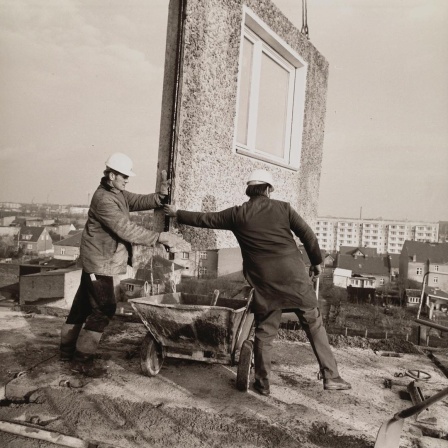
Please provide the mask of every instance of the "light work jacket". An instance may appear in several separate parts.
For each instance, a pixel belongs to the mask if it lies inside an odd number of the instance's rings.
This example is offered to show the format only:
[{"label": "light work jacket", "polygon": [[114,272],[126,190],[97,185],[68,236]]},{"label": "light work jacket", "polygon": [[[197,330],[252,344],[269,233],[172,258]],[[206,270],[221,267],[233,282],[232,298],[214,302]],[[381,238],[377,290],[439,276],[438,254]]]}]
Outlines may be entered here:
[{"label": "light work jacket", "polygon": [[132,254],[132,244],[139,244],[147,246],[153,245],[159,239],[159,233],[151,231],[130,221],[130,212],[154,209],[162,206],[162,195],[158,193],[145,195],[132,193],[127,191],[121,191],[107,184],[104,177],[93,195],[88,214],[88,218],[82,236],[80,250],[80,259],[82,267],[87,273],[91,273],[111,276],[125,273],[127,265],[131,264]]}]

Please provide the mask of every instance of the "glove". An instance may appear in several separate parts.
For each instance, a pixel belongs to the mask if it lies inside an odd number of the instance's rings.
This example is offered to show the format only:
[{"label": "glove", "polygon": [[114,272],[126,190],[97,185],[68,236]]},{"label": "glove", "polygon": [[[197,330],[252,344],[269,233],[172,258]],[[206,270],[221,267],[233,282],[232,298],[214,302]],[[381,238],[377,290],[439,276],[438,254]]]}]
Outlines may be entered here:
[{"label": "glove", "polygon": [[169,188],[171,184],[171,179],[167,179],[167,174],[166,170],[162,170],[161,175],[160,190],[160,194],[167,196],[169,192]]},{"label": "glove", "polygon": [[191,245],[187,242],[180,236],[170,232],[163,232],[159,234],[158,242],[169,248],[171,252],[191,252]]},{"label": "glove", "polygon": [[322,269],[320,265],[311,265],[309,269],[309,273],[310,277],[315,278],[315,277],[319,277],[322,271]]},{"label": "glove", "polygon": [[175,205],[167,204],[163,206],[165,214],[166,215],[170,217],[176,217],[177,215],[177,209]]}]

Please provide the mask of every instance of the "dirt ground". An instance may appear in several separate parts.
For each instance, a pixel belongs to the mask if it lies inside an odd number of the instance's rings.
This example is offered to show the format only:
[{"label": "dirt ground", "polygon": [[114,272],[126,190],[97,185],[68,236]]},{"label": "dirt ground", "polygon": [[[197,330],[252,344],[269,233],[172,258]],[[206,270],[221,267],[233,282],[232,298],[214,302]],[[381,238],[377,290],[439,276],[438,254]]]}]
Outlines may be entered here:
[{"label": "dirt ground", "polygon": [[[271,392],[269,397],[260,396],[251,388],[246,394],[235,389],[236,367],[168,359],[158,376],[149,378],[140,373],[139,348],[146,331],[142,323],[117,316],[108,328],[102,341],[98,364],[107,367],[108,373],[102,378],[85,378],[71,371],[69,364],[58,361],[59,328],[64,318],[14,311],[4,305],[0,310],[0,383],[0,422],[9,422],[74,437],[101,447],[135,448],[140,447],[245,447],[364,448],[373,447],[379,427],[400,410],[412,405],[405,387],[413,380],[408,376],[393,376],[411,370],[420,370],[431,374],[428,381],[418,383],[426,398],[448,386],[448,379],[440,368],[424,353],[409,343],[394,344],[393,340],[374,344],[362,338],[337,338],[332,341],[342,376],[354,386],[350,391],[323,391],[322,382],[317,380],[317,365],[309,344],[294,333],[283,332],[275,347]],[[427,436],[442,435],[448,431],[448,397],[421,413],[417,422],[413,416],[405,420],[400,445],[407,448],[447,448],[448,440]],[[11,448],[53,448],[59,445],[0,431],[0,446]],[[448,352],[439,351],[437,356],[448,361]],[[386,356],[392,352],[401,352],[400,356]]]}]

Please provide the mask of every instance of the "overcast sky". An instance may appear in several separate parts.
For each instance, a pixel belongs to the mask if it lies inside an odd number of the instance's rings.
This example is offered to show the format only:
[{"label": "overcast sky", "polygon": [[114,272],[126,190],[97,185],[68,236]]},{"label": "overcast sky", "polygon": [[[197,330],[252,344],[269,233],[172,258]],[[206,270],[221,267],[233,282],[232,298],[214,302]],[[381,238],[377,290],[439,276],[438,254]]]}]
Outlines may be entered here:
[{"label": "overcast sky", "polygon": [[[129,190],[140,193],[153,191],[155,184],[168,0],[0,0],[0,201],[67,203],[85,204],[97,186],[107,156],[114,151],[124,151],[134,159],[137,176],[130,181]],[[308,0],[308,24],[311,41],[330,63],[326,127],[318,214],[359,218],[361,206],[364,218],[448,220],[448,0]],[[300,30],[302,23],[302,2],[298,0],[273,0]]]}]

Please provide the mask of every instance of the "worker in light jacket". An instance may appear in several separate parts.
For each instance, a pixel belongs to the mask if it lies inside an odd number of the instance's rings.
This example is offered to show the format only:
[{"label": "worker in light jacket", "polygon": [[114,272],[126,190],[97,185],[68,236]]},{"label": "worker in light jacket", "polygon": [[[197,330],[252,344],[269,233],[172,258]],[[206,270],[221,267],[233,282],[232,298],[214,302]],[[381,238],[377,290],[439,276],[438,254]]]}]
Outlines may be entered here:
[{"label": "worker in light jacket", "polygon": [[282,309],[293,309],[306,333],[318,362],[320,370],[319,375],[323,380],[324,390],[342,390],[351,388],[350,384],[346,382],[340,377],[335,359],[332,353],[317,303],[317,299],[310,276],[305,267],[301,254],[293,237],[292,232],[301,240],[312,264],[309,272],[315,277],[321,273],[321,253],[316,236],[308,225],[287,202],[270,199],[270,194],[274,189],[272,174],[264,170],[256,170],[250,175],[247,185],[246,194],[251,199],[240,206],[235,206],[219,212],[206,213],[178,210],[172,205],[165,205],[164,209],[167,216],[176,217],[179,223],[197,227],[231,230],[240,244],[243,260],[243,274],[254,290],[254,301],[252,307],[255,319],[255,339],[254,344],[255,378],[254,389],[265,396],[270,394],[269,378],[271,367],[272,344],[280,326]]},{"label": "worker in light jacket", "polygon": [[130,212],[161,208],[163,200],[168,193],[169,183],[165,171],[162,172],[162,180],[160,184],[160,192],[146,195],[130,193],[125,190],[130,176],[134,176],[132,159],[122,153],[114,153],[107,160],[103,178],[92,198],[85,227],[82,234],[80,249],[80,261],[82,266],[81,281],[68,316],[61,330],[60,358],[65,361],[74,360],[73,369],[93,377],[98,370],[93,367],[93,360],[103,332],[116,310],[115,286],[121,275],[126,273],[127,267],[132,261],[132,244],[151,246],[158,242],[172,248],[182,241],[180,237],[167,232],[157,233],[136,224],[130,220]]}]

